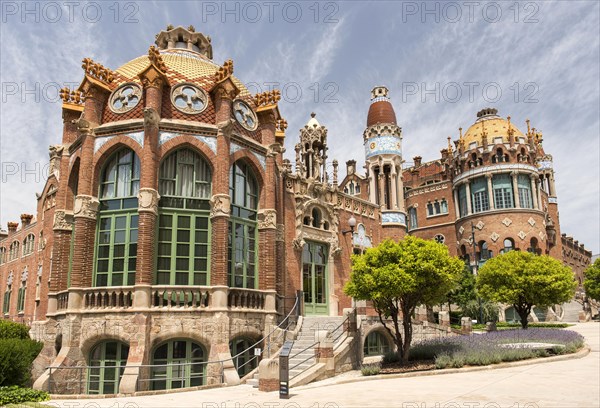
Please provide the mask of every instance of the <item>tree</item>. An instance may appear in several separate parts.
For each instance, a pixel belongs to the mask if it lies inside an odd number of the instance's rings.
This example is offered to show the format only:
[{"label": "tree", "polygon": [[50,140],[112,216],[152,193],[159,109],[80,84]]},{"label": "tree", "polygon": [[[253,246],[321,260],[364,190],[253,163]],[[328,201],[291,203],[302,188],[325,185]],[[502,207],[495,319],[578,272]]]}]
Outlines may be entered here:
[{"label": "tree", "polygon": [[576,286],[573,274],[570,268],[563,265],[557,260],[546,255],[536,255],[528,252],[518,251],[511,251],[488,260],[479,271],[476,286],[481,296],[490,300],[512,305],[520,316],[522,328],[526,330],[528,323],[528,317],[534,305],[541,308],[548,307],[552,305],[567,302],[573,297]]},{"label": "tree", "polygon": [[457,287],[448,294],[446,302],[450,305],[455,304],[460,308],[462,315],[478,319],[479,323],[483,323],[498,320],[498,304],[494,302],[483,301],[478,296],[475,289],[476,280],[470,267],[465,264]]},{"label": "tree", "polygon": [[600,257],[595,262],[586,269],[585,274],[585,279],[583,284],[586,292],[586,295],[591,298],[600,301]]},{"label": "tree", "polygon": [[[421,304],[435,305],[444,301],[448,292],[456,286],[464,264],[459,258],[449,256],[448,249],[444,245],[410,236],[401,241],[385,240],[377,247],[368,249],[363,255],[354,255],[352,259],[352,271],[350,279],[344,289],[346,294],[358,300],[370,300],[379,316],[380,321],[394,340],[402,363],[407,363],[412,336],[412,317],[417,306]],[[389,317],[393,322],[393,331],[385,322]],[[401,331],[399,319],[402,325]]]}]

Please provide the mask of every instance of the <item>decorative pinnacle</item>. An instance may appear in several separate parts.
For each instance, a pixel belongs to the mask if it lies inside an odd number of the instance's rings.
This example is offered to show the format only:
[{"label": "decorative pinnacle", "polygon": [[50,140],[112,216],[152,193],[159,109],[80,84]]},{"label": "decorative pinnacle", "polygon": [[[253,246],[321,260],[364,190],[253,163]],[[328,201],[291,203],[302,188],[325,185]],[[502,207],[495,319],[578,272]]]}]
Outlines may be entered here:
[{"label": "decorative pinnacle", "polygon": [[530,124],[530,120],[528,119],[526,119],[527,129],[527,134],[529,135],[531,132]]},{"label": "decorative pinnacle", "polygon": [[217,82],[221,82],[231,76],[233,73],[234,68],[233,67],[233,62],[230,58],[229,60],[225,61],[222,67],[221,66],[215,74],[215,81]]},{"label": "decorative pinnacle", "polygon": [[311,112],[310,116],[311,114],[311,118],[313,118],[317,115],[316,114],[315,112]]},{"label": "decorative pinnacle", "polygon": [[451,137],[449,136],[447,137],[448,145],[448,152],[451,153],[453,152],[453,149],[451,143]]},{"label": "decorative pinnacle", "polygon": [[508,135],[511,136],[514,134],[514,130],[511,125],[511,117],[509,116],[507,117],[508,125]]}]

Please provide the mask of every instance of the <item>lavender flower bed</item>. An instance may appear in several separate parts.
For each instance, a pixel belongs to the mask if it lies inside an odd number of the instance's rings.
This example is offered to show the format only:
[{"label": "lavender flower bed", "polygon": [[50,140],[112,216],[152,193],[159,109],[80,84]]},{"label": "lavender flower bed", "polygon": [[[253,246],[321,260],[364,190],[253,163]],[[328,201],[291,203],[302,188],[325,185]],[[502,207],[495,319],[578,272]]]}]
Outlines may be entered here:
[{"label": "lavender flower bed", "polygon": [[[532,328],[527,330],[508,330],[463,336],[449,337],[424,341],[417,343],[410,350],[410,360],[434,360],[437,368],[460,367],[467,365],[486,365],[546,356],[554,354],[574,353],[584,345],[584,338],[579,334],[573,331],[557,329]],[[559,345],[550,350],[525,348],[503,347],[502,345],[516,343],[546,343]]]}]

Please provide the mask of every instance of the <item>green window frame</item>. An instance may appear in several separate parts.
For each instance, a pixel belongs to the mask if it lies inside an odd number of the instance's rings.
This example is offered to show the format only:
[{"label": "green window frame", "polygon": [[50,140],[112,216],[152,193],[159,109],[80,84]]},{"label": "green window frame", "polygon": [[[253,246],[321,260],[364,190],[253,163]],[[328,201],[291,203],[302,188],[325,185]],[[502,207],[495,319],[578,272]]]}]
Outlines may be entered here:
[{"label": "green window frame", "polygon": [[247,338],[241,337],[240,338],[236,338],[230,341],[229,345],[232,358],[237,371],[240,378],[242,378],[251,372],[258,366],[259,356],[254,355],[254,349],[257,347],[251,347],[257,342]]},{"label": "green window frame", "polygon": [[258,244],[257,212],[259,192],[258,183],[254,174],[249,166],[242,161],[237,161],[232,166],[230,172],[230,183],[231,213],[228,230],[228,275],[229,286],[255,289],[258,285],[257,274]]},{"label": "green window frame", "polygon": [[472,204],[473,212],[476,213],[490,210],[489,209],[489,199],[487,187],[487,179],[484,177],[480,177],[473,180],[470,187],[472,199]]},{"label": "green window frame", "polygon": [[459,206],[460,217],[462,217],[467,216],[468,212],[467,199],[466,189],[466,185],[460,185],[458,190]]},{"label": "green window frame", "polygon": [[325,244],[313,242],[306,242],[303,249],[302,262],[302,274],[303,284],[302,289],[304,294],[305,314],[327,314],[328,310],[328,278],[327,274],[328,252],[328,248]]},{"label": "green window frame", "polygon": [[418,222],[417,213],[417,209],[414,207],[410,207],[409,210],[409,221],[410,229],[414,229],[418,228]]},{"label": "green window frame", "polygon": [[7,288],[4,294],[3,305],[3,313],[7,315],[10,311],[10,304],[12,289],[11,285],[7,285]]},{"label": "green window frame", "polygon": [[206,359],[207,353],[202,345],[191,340],[183,339],[177,339],[168,341],[156,347],[152,355],[151,386],[151,390],[163,390],[194,387],[206,384]]},{"label": "green window frame", "polygon": [[128,359],[129,347],[127,344],[117,341],[103,341],[95,346],[91,351],[89,355],[89,359],[87,381],[87,394],[117,394],[119,391],[119,385]]},{"label": "green window frame", "polygon": [[6,248],[4,247],[0,247],[0,265],[4,264],[6,259]]},{"label": "green window frame", "polygon": [[211,241],[210,206],[212,174],[209,164],[198,152],[188,148],[180,148],[171,153],[162,161],[159,174],[159,193],[161,197],[159,204],[158,241],[155,282],[161,285],[208,285],[210,281],[210,263]]},{"label": "green window frame", "polygon": [[160,212],[158,239],[156,283],[160,285],[208,285],[210,281],[210,237],[211,233],[208,212],[181,212],[164,210]]},{"label": "green window frame", "polygon": [[518,181],[517,179],[519,200],[521,208],[529,208],[529,209],[533,208],[531,188],[531,183],[530,179],[528,175],[518,175]]},{"label": "green window frame", "polygon": [[508,174],[497,174],[493,176],[493,182],[494,198],[495,208],[498,209],[514,208],[514,199],[511,176]]},{"label": "green window frame", "polygon": [[384,355],[390,351],[390,346],[389,342],[385,336],[381,332],[377,331],[373,331],[365,338],[363,350],[364,356],[371,356]]},{"label": "green window frame", "polygon": [[137,255],[138,228],[139,220],[137,195],[139,191],[140,161],[134,151],[128,148],[123,148],[111,156],[101,173],[100,188],[100,205],[97,226],[95,253],[94,286],[98,287],[111,286],[125,286],[134,284]]},{"label": "green window frame", "polygon": [[99,287],[108,286],[127,286],[134,285],[136,264],[139,216],[137,212],[120,212],[101,215],[98,224],[98,230],[96,252],[95,286]]},{"label": "green window frame", "polygon": [[24,311],[25,303],[27,285],[25,280],[24,280],[18,290],[17,303],[17,312],[20,313]]}]

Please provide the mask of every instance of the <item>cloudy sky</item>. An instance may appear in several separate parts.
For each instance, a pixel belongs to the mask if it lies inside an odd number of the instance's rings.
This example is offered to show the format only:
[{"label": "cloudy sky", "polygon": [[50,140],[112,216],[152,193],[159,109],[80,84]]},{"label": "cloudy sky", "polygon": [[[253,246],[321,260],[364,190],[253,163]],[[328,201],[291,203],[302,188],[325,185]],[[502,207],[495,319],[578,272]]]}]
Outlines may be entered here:
[{"label": "cloudy sky", "polygon": [[2,88],[0,135],[0,221],[3,229],[23,212],[35,212],[35,194],[42,190],[48,156],[48,145],[60,143],[62,124],[58,89],[66,84],[75,87],[82,78],[81,60],[86,56],[113,69],[146,52],[155,35],[168,24],[190,26],[212,37],[215,62],[234,59],[235,73],[254,93],[274,86],[282,90],[281,112],[289,123],[286,145],[290,159],[299,130],[315,111],[319,121],[329,129],[330,159],[336,158],[342,163],[351,158],[364,161],[362,141],[371,88],[376,85],[387,85],[404,138],[403,149],[407,166],[417,154],[429,161],[438,158],[448,136],[457,139],[459,127],[469,128],[481,108],[494,107],[524,131],[527,117],[544,134],[544,149],[554,157],[562,232],[572,235],[595,253],[600,253],[600,64],[599,3],[595,1],[523,2],[338,2],[133,2],[1,2],[0,77]]}]

